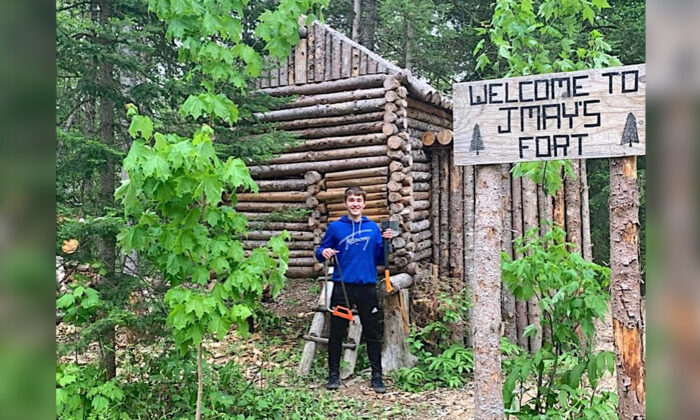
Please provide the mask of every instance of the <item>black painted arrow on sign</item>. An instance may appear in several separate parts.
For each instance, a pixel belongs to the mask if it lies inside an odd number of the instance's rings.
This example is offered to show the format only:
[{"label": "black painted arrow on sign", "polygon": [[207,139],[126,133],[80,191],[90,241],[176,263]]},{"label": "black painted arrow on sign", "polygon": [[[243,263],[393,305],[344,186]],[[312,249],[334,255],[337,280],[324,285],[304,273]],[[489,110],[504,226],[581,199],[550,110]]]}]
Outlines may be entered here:
[{"label": "black painted arrow on sign", "polygon": [[481,136],[478,124],[475,124],[469,150],[471,152],[475,151],[478,156],[480,150],[485,150],[482,137]]},{"label": "black painted arrow on sign", "polygon": [[639,143],[638,133],[636,119],[633,113],[628,113],[625,125],[623,130],[621,142],[620,144],[623,145],[629,144],[629,147],[632,147],[633,143]]}]

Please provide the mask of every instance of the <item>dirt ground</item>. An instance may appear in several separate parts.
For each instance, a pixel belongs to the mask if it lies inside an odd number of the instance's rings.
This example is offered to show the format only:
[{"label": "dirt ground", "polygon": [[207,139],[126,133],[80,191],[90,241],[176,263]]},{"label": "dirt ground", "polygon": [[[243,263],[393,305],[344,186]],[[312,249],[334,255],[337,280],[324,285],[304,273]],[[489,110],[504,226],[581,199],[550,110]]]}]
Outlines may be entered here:
[{"label": "dirt ground", "polygon": [[[469,419],[474,417],[474,385],[471,381],[462,389],[444,389],[415,393],[404,392],[395,387],[389,374],[385,379],[388,389],[385,395],[377,395],[369,386],[369,374],[367,369],[349,378],[337,392],[325,391],[326,357],[324,350],[318,351],[310,378],[299,379],[295,372],[304,342],[303,338],[314,314],[310,308],[316,304],[320,290],[320,282],[294,279],[289,281],[283,293],[272,301],[264,303],[265,308],[275,315],[262,323],[273,320],[274,325],[257,324],[258,331],[243,339],[234,332],[229,333],[223,341],[206,343],[210,353],[209,362],[220,364],[233,360],[243,366],[245,376],[257,386],[267,385],[300,387],[330,397],[342,405],[347,404],[358,411],[357,418],[409,419],[426,418],[457,419]],[[607,318],[597,325],[598,331],[595,346],[596,350],[613,350],[611,319],[609,312]],[[601,383],[601,389],[615,390],[615,377],[610,375]],[[94,358],[96,352],[87,351],[93,353],[66,357],[64,361],[77,358],[83,363]],[[57,339],[65,338],[74,331],[61,325],[57,327]],[[118,334],[119,352],[125,352],[125,335],[123,331]]]}]

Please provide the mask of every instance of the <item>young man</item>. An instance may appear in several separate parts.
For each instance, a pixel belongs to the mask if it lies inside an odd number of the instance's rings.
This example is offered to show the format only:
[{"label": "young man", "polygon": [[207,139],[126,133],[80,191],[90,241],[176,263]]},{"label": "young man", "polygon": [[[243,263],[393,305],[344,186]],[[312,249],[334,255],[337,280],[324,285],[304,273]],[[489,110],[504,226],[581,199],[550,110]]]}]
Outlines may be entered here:
[{"label": "young man", "polygon": [[[365,207],[365,191],[359,187],[349,187],[344,194],[344,203],[348,214],[336,221],[329,224],[324,237],[316,252],[316,258],[320,261],[336,258],[336,267],[333,272],[333,282],[344,281],[349,303],[345,302],[342,286],[336,283],[331,297],[331,307],[353,305],[357,306],[367,346],[367,352],[372,371],[371,385],[377,394],[387,392],[382,380],[381,351],[381,340],[379,328],[380,313],[376,294],[377,272],[377,264],[383,264],[383,238],[391,239],[395,233],[388,228],[382,233],[378,225],[362,214]],[[326,388],[332,390],[339,388],[340,384],[339,374],[341,347],[346,335],[349,320],[336,316],[331,316],[330,335],[328,346],[328,356],[329,376]]]}]

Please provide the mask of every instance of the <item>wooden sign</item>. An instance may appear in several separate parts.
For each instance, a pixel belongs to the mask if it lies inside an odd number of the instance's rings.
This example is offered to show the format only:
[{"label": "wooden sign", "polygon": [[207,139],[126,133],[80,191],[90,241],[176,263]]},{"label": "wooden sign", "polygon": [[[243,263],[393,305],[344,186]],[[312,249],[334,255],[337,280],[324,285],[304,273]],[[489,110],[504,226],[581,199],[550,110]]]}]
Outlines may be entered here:
[{"label": "wooden sign", "polygon": [[646,77],[645,64],[619,67],[454,84],[454,156],[456,165],[476,165],[559,159],[579,159],[641,155],[645,154],[645,99]]}]

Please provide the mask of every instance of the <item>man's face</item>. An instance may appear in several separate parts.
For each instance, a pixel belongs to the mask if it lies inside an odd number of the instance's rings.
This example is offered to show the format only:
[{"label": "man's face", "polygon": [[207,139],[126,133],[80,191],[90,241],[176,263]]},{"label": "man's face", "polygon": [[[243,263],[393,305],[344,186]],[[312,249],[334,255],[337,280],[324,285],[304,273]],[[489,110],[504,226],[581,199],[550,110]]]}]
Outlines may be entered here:
[{"label": "man's face", "polygon": [[361,214],[366,205],[364,199],[361,195],[350,194],[346,199],[344,204],[350,215],[355,217],[363,215]]}]

